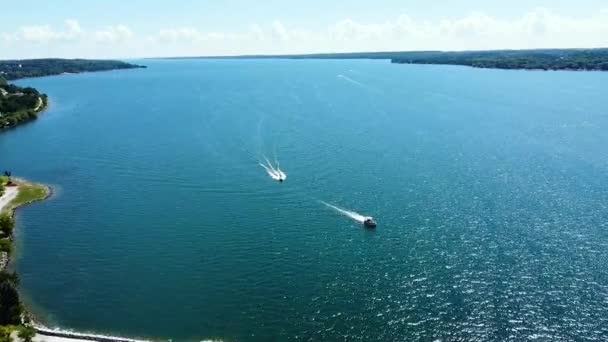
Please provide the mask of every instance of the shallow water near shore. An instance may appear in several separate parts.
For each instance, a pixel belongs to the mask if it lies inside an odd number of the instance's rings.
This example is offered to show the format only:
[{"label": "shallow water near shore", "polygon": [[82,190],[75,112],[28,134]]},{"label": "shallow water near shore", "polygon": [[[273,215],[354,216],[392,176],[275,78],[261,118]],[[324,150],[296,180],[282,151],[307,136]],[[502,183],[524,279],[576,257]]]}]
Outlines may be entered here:
[{"label": "shallow water near shore", "polygon": [[[608,72],[540,72],[485,70],[445,66],[393,65],[386,61],[244,60],[145,60],[149,68],[20,80],[17,84],[33,86],[48,94],[50,106],[38,121],[0,134],[0,164],[18,176],[61,187],[57,197],[19,210],[17,233],[18,256],[15,264],[28,305],[46,323],[80,331],[190,341],[212,338],[237,341],[515,340],[605,340],[608,335],[608,186]],[[376,218],[378,229],[365,231],[358,222],[325,206],[322,202]],[[284,183],[275,182],[260,165],[265,154],[290,176]]]}]

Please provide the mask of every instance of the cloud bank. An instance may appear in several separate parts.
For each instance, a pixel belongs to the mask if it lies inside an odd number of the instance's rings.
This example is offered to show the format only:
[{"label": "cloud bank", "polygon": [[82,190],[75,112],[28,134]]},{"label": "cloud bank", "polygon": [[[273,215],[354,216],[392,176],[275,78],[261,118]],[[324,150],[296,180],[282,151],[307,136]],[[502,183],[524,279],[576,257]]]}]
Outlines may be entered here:
[{"label": "cloud bank", "polygon": [[154,32],[140,32],[123,24],[85,31],[75,19],[66,20],[63,26],[56,29],[47,25],[22,27],[13,32],[0,33],[0,58],[19,57],[46,57],[53,54],[62,57],[130,57],[196,55],[259,54],[405,50],[458,50],[593,47],[608,47],[608,9],[599,10],[584,17],[573,17],[556,14],[546,9],[541,8],[522,14],[519,18],[505,19],[482,12],[473,12],[466,16],[433,21],[418,20],[405,14],[384,22],[365,23],[350,19],[341,20],[326,27],[314,28],[293,27],[278,20],[268,23],[255,23],[240,31],[224,32],[196,27],[160,27]]}]

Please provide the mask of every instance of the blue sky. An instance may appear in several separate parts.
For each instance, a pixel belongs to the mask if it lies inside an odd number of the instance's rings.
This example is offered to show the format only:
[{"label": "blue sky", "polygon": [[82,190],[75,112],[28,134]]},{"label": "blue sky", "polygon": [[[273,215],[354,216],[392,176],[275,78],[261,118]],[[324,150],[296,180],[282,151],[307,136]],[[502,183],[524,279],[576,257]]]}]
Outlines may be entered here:
[{"label": "blue sky", "polygon": [[183,0],[178,2],[133,0],[77,1],[62,0],[46,1],[33,0],[20,2],[0,0],[2,27],[0,31],[0,58],[51,57],[133,57],[183,55],[210,55],[264,53],[300,53],[313,52],[441,49],[445,50],[562,47],[589,47],[608,46],[608,2],[596,0],[510,1],[483,1],[477,0],[444,1],[382,0],[370,1],[350,0],[324,1],[318,0],[296,1],[250,1],[240,0],[206,1]]}]

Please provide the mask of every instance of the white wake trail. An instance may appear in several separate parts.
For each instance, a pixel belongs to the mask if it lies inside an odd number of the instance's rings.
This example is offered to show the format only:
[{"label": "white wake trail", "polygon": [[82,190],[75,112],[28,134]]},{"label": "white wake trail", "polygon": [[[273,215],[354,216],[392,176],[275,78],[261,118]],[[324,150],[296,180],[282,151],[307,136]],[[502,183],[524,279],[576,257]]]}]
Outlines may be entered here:
[{"label": "white wake trail", "polygon": [[273,172],[278,173],[276,169],[274,168],[272,164],[266,156],[264,156],[265,162],[266,160],[267,165]]},{"label": "white wake trail", "polygon": [[279,169],[277,170],[280,176],[284,181],[287,177],[286,173],[285,173],[281,170]]},{"label": "white wake trail", "polygon": [[362,223],[367,219],[371,217],[362,215],[353,211],[347,210],[328,203],[323,201],[319,201],[319,202],[332,209],[333,209],[338,212],[359,222]]},{"label": "white wake trail", "polygon": [[286,179],[287,177],[286,173],[281,170],[277,160],[277,168],[275,168],[266,156],[264,156],[265,162],[266,160],[266,165],[259,163],[259,165],[263,167],[267,172],[272,179],[282,181]]},{"label": "white wake trail", "polygon": [[275,180],[280,180],[281,176],[280,174],[276,172],[272,169],[261,163],[258,164],[263,167],[271,178]]},{"label": "white wake trail", "polygon": [[341,79],[342,79],[359,86],[364,87],[365,87],[365,85],[359,82],[344,75],[340,75],[342,74],[336,76]]},{"label": "white wake trail", "polygon": [[276,171],[283,179],[284,181],[287,177],[287,176],[280,168],[280,164],[278,160],[275,155],[275,162],[277,166]]}]

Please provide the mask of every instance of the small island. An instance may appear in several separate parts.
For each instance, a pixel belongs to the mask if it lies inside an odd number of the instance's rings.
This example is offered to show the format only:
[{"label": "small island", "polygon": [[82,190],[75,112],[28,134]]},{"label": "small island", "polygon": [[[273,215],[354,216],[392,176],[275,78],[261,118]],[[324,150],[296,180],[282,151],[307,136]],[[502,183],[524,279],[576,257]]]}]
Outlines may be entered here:
[{"label": "small island", "polygon": [[48,96],[31,87],[19,87],[6,81],[15,80],[23,78],[48,76],[53,75],[88,72],[105,71],[120,69],[146,68],[145,67],[120,61],[106,60],[64,59],[30,59],[28,60],[6,60],[0,61],[0,131],[36,119],[39,113],[45,109],[48,103]]}]

